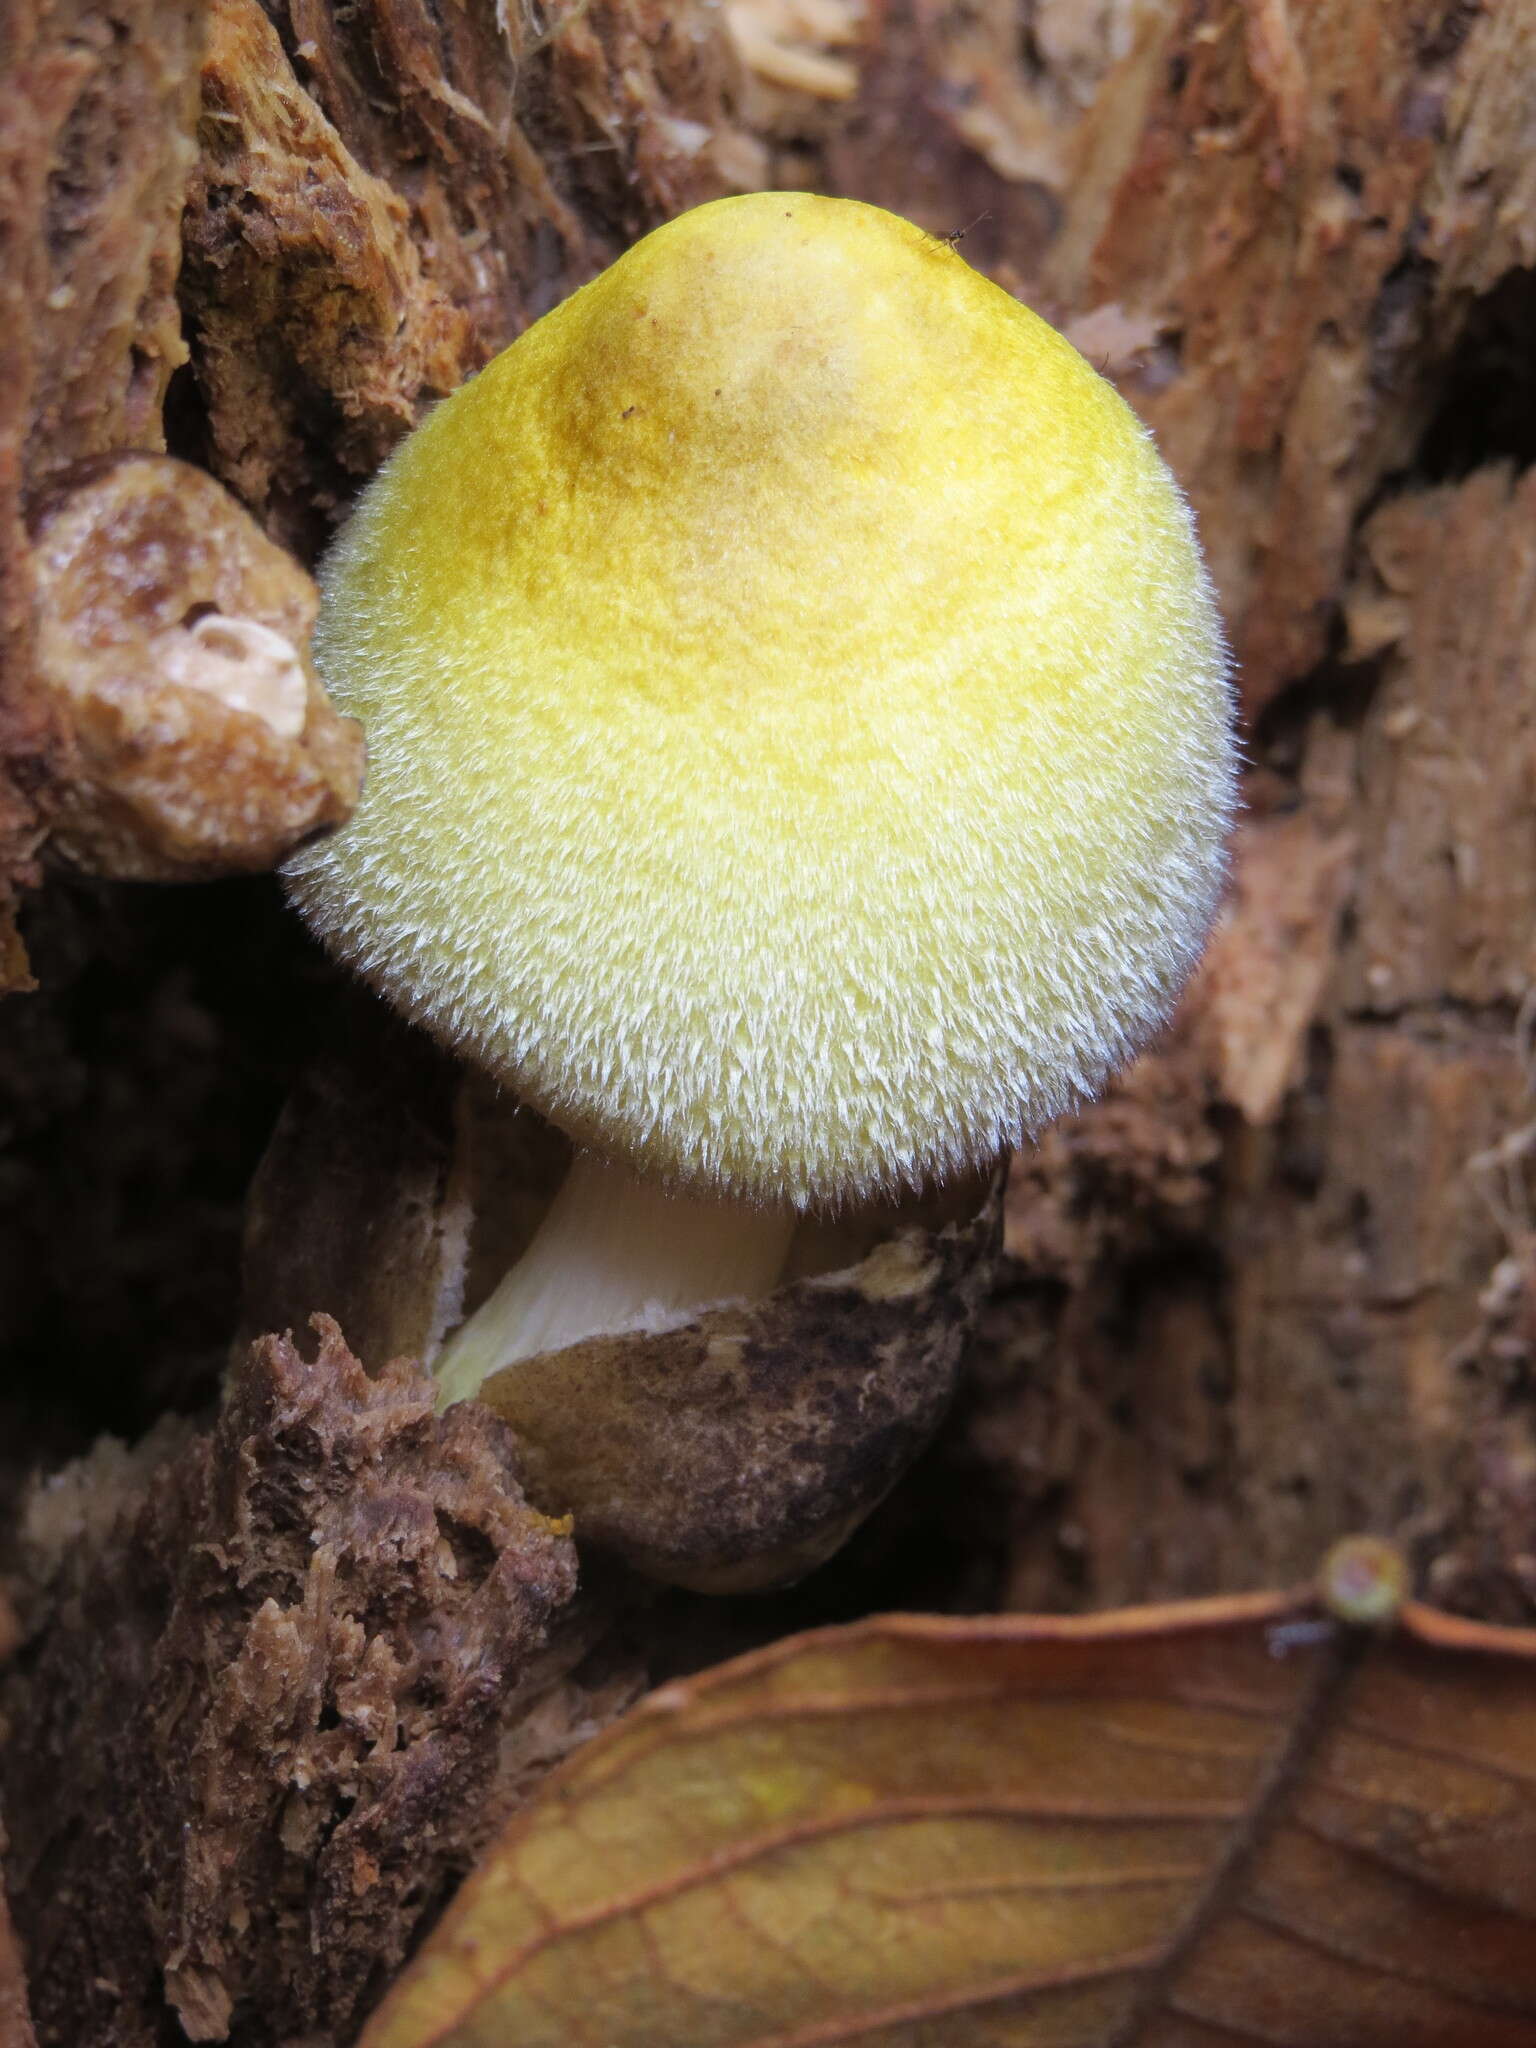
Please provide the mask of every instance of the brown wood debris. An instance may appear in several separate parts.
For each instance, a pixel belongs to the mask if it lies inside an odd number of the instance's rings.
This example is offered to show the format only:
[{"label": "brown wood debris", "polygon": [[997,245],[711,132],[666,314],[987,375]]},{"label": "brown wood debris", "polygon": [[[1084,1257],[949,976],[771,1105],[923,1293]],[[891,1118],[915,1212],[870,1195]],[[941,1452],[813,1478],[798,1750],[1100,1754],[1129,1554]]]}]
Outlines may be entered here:
[{"label": "brown wood debris", "polygon": [[[189,2040],[344,2039],[506,1804],[500,1784],[502,1736],[575,1660],[582,1643],[562,1618],[574,1590],[574,1551],[564,1531],[526,1507],[514,1476],[511,1434],[474,1403],[435,1418],[431,1381],[403,1364],[370,1380],[326,1322],[312,1360],[285,1339],[266,1340],[241,1361],[211,1434],[161,1434],[129,1461],[109,1450],[40,1494],[32,1512],[27,1590],[39,1633],[2,1688],[11,1738],[0,1753],[10,1834],[11,1903],[27,1948],[33,2002],[43,2039],[149,2048],[173,2014]],[[514,1746],[517,1786],[530,1776],[525,1744]],[[549,1727],[544,1750],[558,1755],[560,1726]]]},{"label": "brown wood debris", "polygon": [[[782,1284],[760,1301],[719,1305],[673,1328],[593,1338],[490,1376],[479,1398],[511,1425],[520,1447],[520,1479],[530,1500],[550,1514],[572,1513],[587,1556],[601,1553],[663,1583],[723,1593],[796,1581],[839,1548],[923,1449],[953,1398],[965,1344],[996,1266],[1003,1172],[958,1181],[941,1198],[806,1222],[791,1247]],[[324,1301],[342,1318],[369,1363],[405,1353],[432,1363],[446,1331],[480,1308],[525,1252],[570,1166],[570,1142],[501,1089],[406,1027],[380,1003],[356,991],[338,1013],[333,1040],[302,1073],[252,1183],[247,1210],[243,1307],[246,1332],[300,1325]]]},{"label": "brown wood debris", "polygon": [[469,316],[424,276],[406,205],[387,183],[362,169],[298,79],[273,26],[255,0],[218,0],[209,13],[199,134],[201,154],[191,186],[185,225],[187,288],[198,309],[197,370],[217,469],[243,501],[268,515],[312,491],[316,464],[340,478],[371,472],[413,423],[421,401],[450,392],[477,361]]},{"label": "brown wood debris", "polygon": [[185,222],[187,300],[198,309],[192,348],[215,469],[276,531],[304,550],[432,399],[452,390],[536,316],[648,226],[731,185],[730,58],[721,29],[698,9],[632,0],[621,6],[458,10],[438,18],[397,0],[352,15],[306,0],[278,6],[274,26],[255,0],[214,0],[203,77],[200,155]]},{"label": "brown wood debris", "polygon": [[1147,13],[1135,54],[1116,70],[1074,134],[1065,162],[1066,220],[1041,269],[1046,295],[1071,312],[1113,302],[1155,326],[1160,343],[1129,390],[1192,495],[1233,631],[1246,702],[1256,710],[1326,653],[1356,518],[1390,474],[1408,464],[1427,427],[1471,301],[1510,269],[1536,260],[1536,139],[1529,95],[1510,88],[1536,56],[1536,20],[1524,5],[1484,10],[1426,0],[1381,7],[1191,0]]}]

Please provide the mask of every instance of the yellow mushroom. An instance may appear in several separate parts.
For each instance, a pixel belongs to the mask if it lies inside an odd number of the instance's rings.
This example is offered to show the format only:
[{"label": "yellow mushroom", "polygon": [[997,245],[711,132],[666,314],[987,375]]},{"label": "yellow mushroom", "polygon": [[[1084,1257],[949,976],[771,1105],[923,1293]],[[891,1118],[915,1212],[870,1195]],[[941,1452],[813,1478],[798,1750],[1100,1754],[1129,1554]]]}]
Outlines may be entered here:
[{"label": "yellow mushroom", "polygon": [[500,1077],[584,1148],[533,1249],[442,1355],[439,1372],[455,1397],[512,1358],[772,1287],[798,1210],[880,1197],[974,1167],[1095,1092],[1162,1022],[1201,949],[1221,886],[1234,783],[1226,654],[1187,507],[1136,416],[1061,337],[942,242],[876,207],[795,192],[715,201],[657,230],[522,336],[405,442],[363,499],[325,568],[317,652],[334,700],[365,725],[370,773],[357,815],[289,863],[291,892],[325,942],[411,1018]]}]

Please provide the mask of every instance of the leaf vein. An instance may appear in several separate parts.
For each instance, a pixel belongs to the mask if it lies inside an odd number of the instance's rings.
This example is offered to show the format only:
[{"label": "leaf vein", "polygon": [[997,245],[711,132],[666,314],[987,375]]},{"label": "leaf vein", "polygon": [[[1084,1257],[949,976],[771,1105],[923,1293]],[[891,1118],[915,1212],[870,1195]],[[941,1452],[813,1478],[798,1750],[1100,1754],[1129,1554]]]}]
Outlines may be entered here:
[{"label": "leaf vein", "polygon": [[1023,1971],[1010,1978],[977,1983],[884,2008],[834,2016],[790,2032],[756,2036],[742,2043],[740,2048],[828,2048],[897,2025],[926,2020],[1034,1994],[1130,1974],[1148,1968],[1161,1954],[1158,1949],[1145,1949],[1083,1963],[1064,1964],[1052,1969]]},{"label": "leaf vein", "polygon": [[1090,1802],[1042,1799],[1016,1800],[995,1796],[932,1796],[885,1802],[853,1812],[817,1818],[753,1836],[704,1857],[682,1871],[618,1898],[556,1920],[526,1942],[472,1988],[440,2028],[424,2039],[421,2048],[448,2041],[463,2015],[510,1983],[537,1954],[556,1943],[649,1910],[787,1850],[841,1835],[931,1818],[973,1818],[1116,1826],[1199,1821],[1235,1826],[1247,1812],[1242,1802],[1189,1801],[1130,1807],[1120,1802]]},{"label": "leaf vein", "polygon": [[1429,1970],[1407,1961],[1382,1962],[1320,1930],[1299,1924],[1279,1911],[1251,1899],[1233,1903],[1232,1912],[1302,1947],[1370,1975],[1431,1990],[1451,2004],[1517,2018],[1536,2017],[1536,2002],[1478,1995],[1470,1989],[1446,1981]]}]

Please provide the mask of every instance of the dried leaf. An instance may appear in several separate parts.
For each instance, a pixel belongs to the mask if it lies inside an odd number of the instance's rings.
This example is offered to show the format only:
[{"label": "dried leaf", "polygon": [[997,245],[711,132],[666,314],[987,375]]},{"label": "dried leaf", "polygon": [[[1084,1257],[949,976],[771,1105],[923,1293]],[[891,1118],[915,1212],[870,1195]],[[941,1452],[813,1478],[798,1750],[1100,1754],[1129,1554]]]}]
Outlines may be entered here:
[{"label": "dried leaf", "polygon": [[1536,1633],[1483,1629],[1410,1605],[1385,1629],[1353,1629],[1335,1616],[1372,1611],[1379,1558],[1335,1554],[1323,1596],[1255,1596],[1078,1619],[887,1619],[791,1640],[655,1694],[553,1778],[502,1838],[367,2030],[361,2048],[575,2048],[809,2048],[855,2040],[872,2048],[1236,2047],[1248,2041],[1297,2048],[1533,2048],[1536,2026]]}]

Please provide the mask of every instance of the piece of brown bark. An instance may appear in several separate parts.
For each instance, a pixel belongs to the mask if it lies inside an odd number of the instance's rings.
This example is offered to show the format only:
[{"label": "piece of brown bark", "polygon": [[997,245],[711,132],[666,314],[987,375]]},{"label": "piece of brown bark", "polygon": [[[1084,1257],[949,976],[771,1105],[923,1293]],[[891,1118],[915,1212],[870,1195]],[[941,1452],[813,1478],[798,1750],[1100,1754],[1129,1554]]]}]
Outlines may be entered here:
[{"label": "piece of brown bark", "polygon": [[936,234],[960,237],[966,257],[1027,297],[1039,296],[1035,280],[1062,222],[1070,139],[1103,76],[1127,41],[1135,1],[1036,0],[1034,5],[934,6],[896,3],[872,9],[859,91],[839,129],[823,143],[817,168],[831,189],[906,213]]},{"label": "piece of brown bark", "polygon": [[[513,1427],[527,1497],[549,1514],[570,1513],[581,1555],[604,1554],[662,1583],[725,1593],[796,1581],[838,1549],[922,1451],[951,1402],[978,1307],[990,1284],[1000,1235],[1003,1161],[988,1175],[967,1176],[930,1198],[804,1221],[777,1287],[759,1301],[718,1303],[671,1327],[592,1337],[490,1375],[479,1398]],[[250,1331],[301,1323],[324,1301],[337,1311],[369,1360],[406,1353],[432,1364],[446,1335],[476,1311],[525,1253],[571,1165],[569,1140],[360,991],[342,1009],[331,1043],[301,1075],[252,1184],[246,1219],[244,1325]]]},{"label": "piece of brown bark", "polygon": [[1388,474],[1407,465],[1427,428],[1472,298],[1536,254],[1536,175],[1529,96],[1519,88],[1536,51],[1536,18],[1525,4],[1486,9],[1436,0],[1364,8],[1346,0],[1302,7],[1278,0],[1186,0],[1148,11],[1136,51],[1110,75],[1066,152],[1066,213],[1039,280],[1051,301],[1071,317],[1113,303],[1156,335],[1127,386],[1194,500],[1233,633],[1247,706],[1256,710],[1321,658],[1329,645],[1355,522]]},{"label": "piece of brown bark", "polygon": [[[342,2042],[505,1808],[500,1750],[528,1707],[580,1654],[567,1619],[575,1568],[568,1536],[523,1503],[506,1428],[474,1404],[435,1418],[431,1382],[404,1364],[368,1378],[327,1322],[311,1360],[286,1338],[263,1339],[239,1365],[212,1433],[163,1432],[130,1458],[105,1450],[34,1503],[25,1602],[32,1639],[2,1688],[10,1737],[0,1755],[9,1826],[12,1905],[27,1949],[39,2039],[62,2048],[149,2048],[173,2015],[189,2040]],[[529,1757],[513,1743],[514,1775],[526,1784]]]}]

